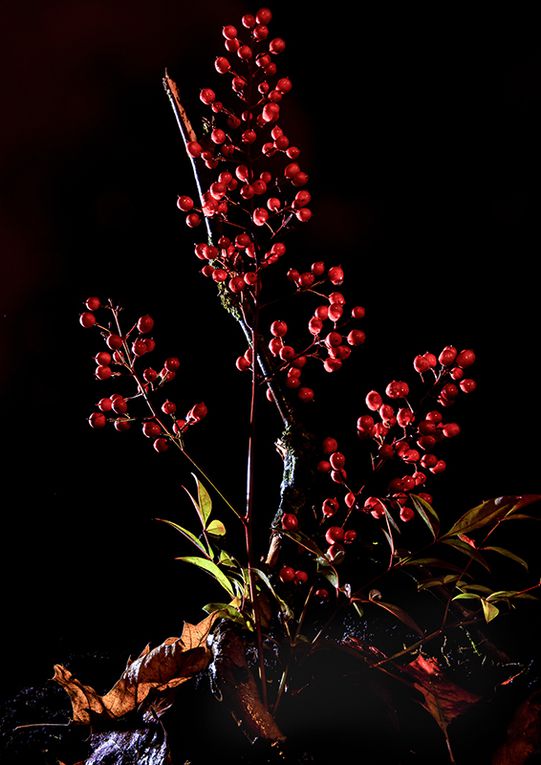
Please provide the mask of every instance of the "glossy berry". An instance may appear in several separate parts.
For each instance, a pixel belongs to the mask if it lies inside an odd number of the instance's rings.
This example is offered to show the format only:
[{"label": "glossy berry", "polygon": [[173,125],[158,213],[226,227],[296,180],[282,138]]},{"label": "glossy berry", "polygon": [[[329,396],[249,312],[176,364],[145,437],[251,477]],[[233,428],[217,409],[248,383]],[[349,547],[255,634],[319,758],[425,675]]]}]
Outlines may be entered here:
[{"label": "glossy berry", "polygon": [[103,351],[97,354],[94,358],[97,365],[103,365],[107,366],[111,364],[112,360],[112,357],[110,353]]},{"label": "glossy berry", "polygon": [[106,416],[101,412],[93,412],[88,419],[90,426],[95,429],[100,429],[106,426],[107,420]]},{"label": "glossy berry", "polygon": [[101,306],[101,300],[97,297],[93,296],[86,299],[85,304],[86,308],[90,311],[94,311],[98,310]]},{"label": "glossy berry", "polygon": [[286,531],[295,531],[298,527],[298,519],[296,515],[292,513],[285,513],[282,517],[281,522],[282,528]]},{"label": "glossy berry", "polygon": [[339,470],[345,466],[346,460],[345,455],[338,451],[331,454],[329,459],[331,466],[335,470]]},{"label": "glossy berry", "polygon": [[177,199],[177,207],[183,212],[189,213],[194,207],[194,202],[192,198],[188,196],[179,196]]},{"label": "glossy berry", "polygon": [[112,371],[110,366],[100,365],[95,369],[95,377],[100,380],[105,380],[109,379],[112,375]]},{"label": "glossy berry", "polygon": [[177,371],[180,366],[180,360],[176,357],[170,357],[165,360],[164,366],[166,370],[171,371]]},{"label": "glossy berry", "polygon": [[476,358],[474,351],[470,349],[462,350],[458,355],[456,359],[456,364],[463,369],[469,367],[475,362]]},{"label": "glossy berry", "polygon": [[295,572],[295,576],[294,578],[295,584],[299,585],[306,584],[308,580],[308,573],[302,570],[296,570]]},{"label": "glossy berry", "polygon": [[272,335],[276,337],[283,337],[287,333],[288,329],[286,322],[277,320],[272,323],[270,329]]},{"label": "glossy berry", "polygon": [[344,279],[344,272],[341,266],[335,266],[330,268],[327,275],[330,282],[335,285],[339,285],[343,283]]},{"label": "glossy berry", "polygon": [[464,393],[468,394],[476,390],[477,385],[476,381],[470,378],[465,378],[460,381],[459,386]]},{"label": "glossy berry", "polygon": [[344,540],[345,533],[343,528],[338,526],[330,526],[325,535],[325,538],[328,544],[332,544],[336,542],[340,542]]},{"label": "glossy berry", "polygon": [[423,355],[417,355],[414,360],[413,364],[414,368],[418,373],[422,374],[427,371],[431,368],[431,364],[430,364],[428,359]]},{"label": "glossy berry", "polygon": [[154,441],[153,446],[156,452],[161,453],[166,452],[169,447],[167,439],[163,437],[159,437]]},{"label": "glossy berry", "polygon": [[284,566],[280,569],[279,576],[282,583],[288,583],[292,582],[295,578],[295,571],[292,567],[288,566]]},{"label": "glossy berry", "polygon": [[95,316],[91,311],[86,311],[81,314],[79,318],[79,323],[85,328],[89,328],[94,326],[97,321]]},{"label": "glossy berry", "polygon": [[378,411],[382,405],[383,401],[382,397],[378,392],[374,391],[370,391],[366,397],[366,404],[369,409],[373,411]]},{"label": "glossy berry", "polygon": [[407,383],[402,381],[393,381],[387,385],[386,390],[386,394],[389,398],[394,399],[402,398],[408,396],[409,392],[409,387]]},{"label": "glossy berry", "polygon": [[173,415],[176,411],[176,405],[175,403],[168,400],[162,404],[161,409],[163,413],[169,415]]},{"label": "glossy berry", "polygon": [[344,540],[344,544],[352,544],[357,538],[357,532],[352,529],[345,532],[343,542]]},{"label": "glossy berry", "polygon": [[302,387],[298,389],[297,395],[301,402],[306,403],[311,402],[315,399],[315,394],[313,389],[308,387]]},{"label": "glossy berry", "polygon": [[339,508],[339,501],[335,498],[326,498],[322,504],[322,512],[324,516],[329,517],[333,516],[337,512]]},{"label": "glossy berry", "polygon": [[112,402],[111,398],[106,397],[99,400],[98,405],[99,410],[102,412],[107,412],[111,411],[112,407]]},{"label": "glossy berry", "polygon": [[343,559],[345,555],[345,549],[341,543],[335,543],[330,545],[326,552],[326,555],[330,562],[335,563],[340,563]]},{"label": "glossy berry", "polygon": [[350,331],[347,337],[347,342],[352,346],[358,346],[364,343],[366,339],[366,334],[363,330],[355,329]]},{"label": "glossy berry", "polygon": [[461,430],[460,426],[456,423],[447,423],[442,429],[443,435],[447,438],[451,438],[455,437],[460,434]]},{"label": "glossy berry", "polygon": [[448,366],[452,365],[457,357],[457,349],[453,346],[446,346],[439,355],[438,359],[440,364],[444,366]]},{"label": "glossy berry", "polygon": [[415,514],[413,509],[407,506],[402,506],[400,510],[400,519],[404,522],[409,522],[414,518]]},{"label": "glossy berry", "polygon": [[322,449],[324,454],[331,454],[338,450],[338,444],[337,440],[331,437],[326,437],[323,441],[322,445]]},{"label": "glossy berry", "polygon": [[148,438],[155,438],[161,434],[162,432],[161,428],[157,422],[153,421],[146,421],[143,425],[142,430],[144,435]]},{"label": "glossy berry", "polygon": [[327,589],[323,588],[318,588],[314,593],[315,597],[319,599],[322,603],[328,601],[329,597],[329,593]]}]

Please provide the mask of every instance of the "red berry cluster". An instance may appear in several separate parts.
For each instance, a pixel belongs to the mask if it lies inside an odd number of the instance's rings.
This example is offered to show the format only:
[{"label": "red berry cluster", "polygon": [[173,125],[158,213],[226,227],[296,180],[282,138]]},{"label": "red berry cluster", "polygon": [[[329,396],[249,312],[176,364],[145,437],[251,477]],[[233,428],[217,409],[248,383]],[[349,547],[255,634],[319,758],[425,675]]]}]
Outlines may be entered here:
[{"label": "red berry cluster", "polygon": [[[86,328],[95,327],[100,330],[108,350],[98,352],[94,358],[96,363],[95,377],[100,381],[112,378],[129,377],[135,384],[135,392],[128,396],[115,393],[100,399],[94,412],[89,416],[89,424],[96,429],[104,428],[111,421],[117,431],[129,430],[134,422],[141,421],[143,434],[153,442],[154,449],[160,453],[167,450],[171,441],[179,443],[183,433],[206,416],[208,407],[202,402],[194,405],[182,419],[177,417],[177,404],[167,399],[160,405],[155,401],[156,395],[164,384],[173,380],[180,365],[180,360],[174,356],[166,358],[160,371],[151,366],[145,366],[139,363],[142,357],[154,351],[156,343],[149,335],[154,326],[154,319],[148,315],[141,316],[128,332],[122,333],[119,320],[120,310],[109,301],[105,304],[98,297],[89,297],[85,304],[86,310],[80,316],[80,324]],[[150,414],[135,417],[129,411],[129,407],[136,400],[143,400]],[[99,323],[95,314],[100,309],[109,314],[105,324]],[[165,423],[162,414],[170,417],[170,424]]]},{"label": "red berry cluster", "polygon": [[285,48],[285,42],[279,38],[270,39],[268,25],[272,17],[271,11],[263,7],[254,15],[243,15],[241,30],[231,25],[224,26],[223,32],[226,54],[216,58],[215,67],[218,73],[229,78],[232,94],[220,101],[213,89],[206,87],[200,91],[200,100],[212,111],[211,128],[202,141],[189,141],[186,147],[190,156],[208,170],[216,173],[206,185],[199,205],[190,196],[180,196],[176,204],[186,215],[186,224],[192,228],[199,226],[204,218],[233,229],[235,234],[221,236],[215,245],[204,242],[195,245],[195,255],[206,263],[200,272],[218,283],[225,283],[230,291],[236,294],[253,291],[262,270],[276,262],[285,254],[286,248],[279,236],[295,220],[307,223],[312,214],[308,206],[311,200],[309,192],[303,188],[308,183],[308,176],[297,163],[301,150],[292,145],[279,123],[282,99],[293,89],[289,78],[279,76],[275,59]]},{"label": "red berry cluster", "polygon": [[[359,328],[350,328],[350,321],[364,318],[365,310],[360,306],[355,306],[347,312],[345,298],[341,292],[333,291],[327,297],[328,303],[318,305],[308,322],[308,331],[312,338],[301,351],[285,340],[289,330],[287,323],[282,320],[274,320],[270,326],[270,339],[267,344],[271,355],[277,360],[276,374],[282,374],[286,388],[296,391],[300,402],[312,402],[315,396],[313,388],[302,385],[302,374],[308,362],[315,360],[321,363],[326,372],[331,373],[338,371],[346,359],[350,356],[352,348],[364,344],[366,334]],[[245,354],[237,359],[237,368],[242,371],[250,369],[252,364],[252,352],[249,348]],[[325,273],[324,263],[314,263],[310,274],[320,277]],[[315,285],[313,278],[310,285],[305,285],[304,289],[310,291],[311,287],[324,284],[324,278]],[[333,268],[327,274],[328,279]],[[321,297],[319,290],[316,294]]]}]

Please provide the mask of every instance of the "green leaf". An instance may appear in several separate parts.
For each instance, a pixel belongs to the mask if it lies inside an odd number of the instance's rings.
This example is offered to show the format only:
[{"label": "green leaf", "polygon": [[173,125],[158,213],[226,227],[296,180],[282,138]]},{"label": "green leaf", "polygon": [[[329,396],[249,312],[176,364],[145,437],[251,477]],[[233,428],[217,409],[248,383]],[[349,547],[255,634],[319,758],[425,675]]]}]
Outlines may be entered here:
[{"label": "green leaf", "polygon": [[491,571],[490,567],[480,553],[470,545],[458,539],[442,539],[443,543],[464,554],[471,558],[478,563],[489,572]]},{"label": "green leaf", "polygon": [[228,593],[231,597],[235,597],[235,592],[232,584],[219,567],[213,562],[207,559],[194,556],[184,556],[176,558],[178,560],[189,563],[201,568],[211,575]]},{"label": "green leaf", "polygon": [[218,563],[231,567],[238,567],[238,565],[234,559],[225,551],[221,549],[219,556]]},{"label": "green leaf", "polygon": [[450,574],[439,578],[427,580],[419,583],[418,588],[419,591],[431,588],[437,586],[444,586],[456,582],[460,579],[460,574]]},{"label": "green leaf", "polygon": [[310,537],[303,533],[298,531],[283,531],[284,535],[296,542],[304,548],[313,553],[320,558],[325,559],[325,554]]},{"label": "green leaf", "polygon": [[211,557],[205,547],[202,541],[197,538],[192,532],[169,520],[165,519],[157,518],[155,519],[166,524],[170,526],[180,533],[202,552],[206,557]]},{"label": "green leaf", "polygon": [[225,603],[210,603],[203,606],[203,610],[208,613],[219,613],[224,618],[239,624],[245,628],[247,625],[246,620],[243,614],[233,605]]},{"label": "green leaf", "polygon": [[457,566],[456,564],[436,558],[420,558],[416,559],[411,557],[405,559],[401,562],[401,566],[418,566],[422,568],[438,568],[458,572],[462,571],[463,567]]},{"label": "green leaf", "polygon": [[479,600],[482,598],[479,594],[467,592],[468,593],[462,593],[453,597],[452,600],[459,600],[472,599]]},{"label": "green leaf", "polygon": [[425,635],[421,629],[407,612],[399,606],[379,600],[371,600],[370,602],[384,609],[401,621],[413,631],[417,633],[420,636]]},{"label": "green leaf", "polygon": [[482,548],[484,551],[489,550],[497,553],[517,563],[528,571],[528,563],[524,559],[512,552],[504,548],[496,546],[487,546]]},{"label": "green leaf", "polygon": [[424,499],[416,495],[411,494],[410,497],[416,510],[429,529],[435,541],[439,533],[440,525],[439,516],[429,503]]},{"label": "green leaf", "polygon": [[286,620],[291,620],[294,616],[293,612],[289,606],[277,593],[266,573],[259,569],[253,568],[252,570],[265,584],[277,602]]},{"label": "green leaf", "polygon": [[471,584],[462,582],[460,588],[465,590],[469,592],[477,592],[486,594],[492,592],[491,588],[484,585],[476,584]]},{"label": "green leaf", "polygon": [[206,532],[214,536],[223,536],[227,533],[224,525],[220,520],[215,519],[209,523],[209,524],[206,528]]},{"label": "green leaf", "polygon": [[442,541],[450,537],[462,534],[470,534],[471,532],[484,527],[490,524],[494,524],[510,516],[523,507],[541,499],[541,495],[526,495],[524,496],[517,496],[501,497],[484,501],[479,505],[468,511],[460,517],[446,534],[442,537]]},{"label": "green leaf", "polygon": [[193,474],[197,487],[199,510],[204,528],[206,528],[208,520],[210,516],[212,508],[212,502],[208,493],[205,487],[199,479]]},{"label": "green leaf", "polygon": [[317,567],[317,571],[321,576],[325,577],[334,588],[337,589],[339,588],[339,576],[337,570],[331,565],[328,562],[318,561]]},{"label": "green leaf", "polygon": [[485,599],[481,599],[481,602],[484,616],[487,623],[493,620],[499,613],[499,609],[492,603]]},{"label": "green leaf", "polygon": [[359,602],[355,601],[354,600],[352,604],[359,617],[360,618],[364,618],[364,611]]}]

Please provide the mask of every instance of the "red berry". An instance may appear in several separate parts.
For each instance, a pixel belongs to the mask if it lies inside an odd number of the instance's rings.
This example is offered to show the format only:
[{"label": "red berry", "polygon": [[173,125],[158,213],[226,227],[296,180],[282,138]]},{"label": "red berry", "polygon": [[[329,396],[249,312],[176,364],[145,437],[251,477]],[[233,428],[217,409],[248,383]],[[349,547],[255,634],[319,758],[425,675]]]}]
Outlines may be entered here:
[{"label": "red berry", "polygon": [[276,337],[281,337],[285,336],[288,330],[288,327],[285,321],[277,320],[271,324],[270,330],[272,335]]},{"label": "red berry", "polygon": [[424,454],[420,461],[421,466],[426,469],[433,467],[438,463],[438,459],[435,455],[431,454]]},{"label": "red berry", "polygon": [[237,34],[237,29],[232,25],[227,25],[222,28],[222,33],[225,39],[231,40],[236,38],[238,33]]},{"label": "red berry", "polygon": [[450,375],[453,380],[456,381],[463,379],[464,375],[464,371],[461,367],[455,367],[450,371]]},{"label": "red berry", "polygon": [[374,426],[374,420],[372,416],[368,415],[364,415],[359,417],[357,421],[357,431],[365,431],[370,433]]},{"label": "red berry", "polygon": [[90,328],[96,324],[96,318],[94,314],[90,311],[86,311],[81,314],[79,318],[79,323],[85,328]]},{"label": "red berry", "polygon": [[94,296],[86,299],[85,303],[86,307],[89,311],[94,311],[98,310],[101,306],[101,302],[99,298]]},{"label": "red berry", "polygon": [[335,498],[328,498],[323,501],[322,506],[322,512],[325,517],[330,517],[336,513],[339,508],[339,501]]},{"label": "red berry", "polygon": [[330,462],[326,460],[322,460],[318,462],[317,467],[317,471],[321,473],[329,473],[331,470]]},{"label": "red berry", "polygon": [[88,419],[90,426],[95,429],[100,429],[106,426],[107,420],[106,416],[101,412],[93,412]]},{"label": "red berry", "polygon": [[196,141],[191,141],[186,144],[186,148],[189,155],[193,158],[199,158],[203,152],[201,145]]},{"label": "red berry", "polygon": [[326,336],[325,341],[325,345],[329,348],[335,348],[341,345],[342,341],[342,335],[336,331],[332,331]]},{"label": "red berry", "polygon": [[269,47],[270,52],[275,55],[282,53],[286,49],[286,44],[284,40],[280,38],[275,38],[270,42]]},{"label": "red berry", "polygon": [[319,335],[319,334],[323,328],[323,321],[317,318],[313,317],[309,320],[308,327],[309,333],[315,336]]},{"label": "red berry", "polygon": [[161,434],[162,430],[158,423],[154,421],[146,421],[143,425],[142,430],[144,435],[148,438],[155,438]]},{"label": "red berry", "polygon": [[352,318],[356,319],[360,319],[364,318],[365,314],[365,308],[361,306],[356,306],[352,308],[351,313]]},{"label": "red berry", "polygon": [[114,422],[115,431],[116,430],[119,432],[128,431],[131,427],[131,423],[129,420],[121,419],[116,419]]},{"label": "red berry", "polygon": [[368,497],[365,502],[363,508],[364,512],[371,513],[373,517],[377,518],[384,517],[386,509],[384,505],[380,498],[374,497]]},{"label": "red berry", "polygon": [[344,272],[341,266],[335,266],[330,268],[327,274],[328,278],[331,283],[335,285],[339,285],[343,283],[344,279]]},{"label": "red berry", "polygon": [[345,532],[344,537],[344,544],[351,544],[356,540],[357,536],[357,532],[354,530],[349,530]]},{"label": "red berry", "polygon": [[302,387],[298,390],[297,394],[300,400],[305,403],[313,401],[315,397],[314,389],[307,387]]},{"label": "red berry", "polygon": [[461,380],[459,384],[460,388],[463,392],[467,394],[472,392],[476,390],[477,385],[476,381],[470,378],[466,378]]},{"label": "red berry", "polygon": [[340,563],[345,555],[345,550],[342,544],[338,543],[334,543],[329,546],[326,553],[327,558],[333,563]]},{"label": "red berry", "polygon": [[439,355],[438,359],[440,364],[444,366],[448,366],[452,365],[457,357],[457,349],[453,346],[446,346]]},{"label": "red berry", "polygon": [[446,469],[446,462],[443,460],[438,460],[435,465],[429,468],[431,473],[436,474],[438,474],[442,472]]},{"label": "red berry", "polygon": [[108,380],[112,375],[112,371],[110,366],[101,365],[96,368],[95,373],[95,377],[100,380]]},{"label": "red berry", "polygon": [[417,355],[414,360],[413,365],[416,372],[422,374],[432,367],[431,366],[427,358],[423,355]]},{"label": "red berry", "polygon": [[378,392],[374,391],[370,391],[366,397],[366,404],[369,409],[373,411],[378,411],[382,405],[383,401],[382,397]]},{"label": "red berry", "polygon": [[108,398],[103,398],[99,400],[98,404],[98,408],[99,408],[101,412],[107,412],[111,411],[112,407],[112,402],[111,398],[106,397]]},{"label": "red berry", "polygon": [[215,67],[218,73],[223,74],[227,73],[231,68],[230,63],[227,58],[221,56],[216,58],[215,63]]},{"label": "red berry", "polygon": [[197,422],[204,418],[208,414],[208,410],[206,405],[202,402],[201,402],[194,405],[187,415],[187,419]]},{"label": "red berry", "polygon": [[344,540],[345,533],[343,528],[338,526],[330,526],[325,535],[325,538],[328,544],[333,544],[336,542],[340,542]]},{"label": "red berry", "polygon": [[177,207],[183,212],[190,212],[194,206],[194,202],[192,198],[188,196],[179,196],[177,199]]},{"label": "red berry", "polygon": [[400,427],[404,428],[408,426],[414,419],[414,415],[411,409],[404,407],[399,409],[397,413],[397,422]]},{"label": "red berry", "polygon": [[256,14],[256,22],[259,24],[268,25],[272,19],[272,12],[267,8],[260,8]]},{"label": "red berry", "polygon": [[456,364],[460,367],[464,369],[470,366],[475,362],[476,358],[474,351],[470,349],[462,350],[458,355],[456,359]]},{"label": "red berry", "polygon": [[247,371],[251,366],[251,362],[247,360],[244,356],[241,356],[237,358],[236,362],[236,366],[239,371]]},{"label": "red berry", "polygon": [[338,443],[337,440],[331,437],[326,437],[323,441],[322,448],[324,454],[331,454],[337,451],[338,447]]},{"label": "red berry", "polygon": [[125,398],[119,395],[112,395],[112,410],[117,414],[126,414],[128,410],[128,404]]},{"label": "red berry", "polygon": [[366,339],[366,334],[363,330],[355,329],[350,331],[347,337],[347,342],[352,346],[356,346],[360,345],[364,343]]},{"label": "red berry", "polygon": [[168,357],[165,361],[164,366],[167,371],[175,371],[179,369],[180,365],[180,360],[176,357]]},{"label": "red berry", "polygon": [[330,357],[324,360],[324,367],[325,371],[329,373],[333,373],[341,369],[342,365],[342,361],[339,358],[335,359]]},{"label": "red berry", "polygon": [[146,368],[143,372],[143,378],[144,378],[146,382],[154,382],[158,377],[158,372],[152,368]]},{"label": "red berry", "polygon": [[282,360],[289,360],[293,358],[295,354],[295,349],[291,346],[283,345],[279,351],[279,355]]},{"label": "red berry", "polygon": [[200,100],[206,105],[211,105],[216,99],[216,94],[212,89],[208,88],[203,88],[200,92]]},{"label": "red berry", "polygon": [[447,383],[447,384],[443,386],[441,393],[444,398],[452,399],[456,398],[459,394],[459,389],[455,384],[451,383]]},{"label": "red berry", "polygon": [[413,509],[407,506],[403,506],[400,510],[400,519],[404,522],[409,522],[414,518],[415,514]]},{"label": "red berry", "polygon": [[186,427],[187,424],[185,419],[180,418],[175,421],[175,422],[173,426],[173,431],[175,434],[179,434],[183,432]]},{"label": "red berry", "polygon": [[252,129],[248,129],[242,133],[241,139],[243,143],[250,144],[254,143],[256,141],[257,137],[256,131]]},{"label": "red berry", "polygon": [[292,513],[284,513],[281,520],[281,524],[283,529],[287,531],[295,531],[298,527],[298,519],[296,515]]},{"label": "red berry", "polygon": [[345,456],[343,453],[336,451],[330,455],[329,459],[331,466],[334,470],[339,470],[345,466],[346,460]]},{"label": "red berry", "polygon": [[110,365],[112,360],[111,354],[107,352],[104,351],[97,353],[94,359],[97,365]]},{"label": "red berry", "polygon": [[409,387],[407,383],[402,381],[391,381],[386,388],[386,394],[389,398],[394,399],[402,398],[408,396],[409,392]]},{"label": "red berry", "polygon": [[190,213],[186,218],[186,225],[190,228],[195,228],[201,224],[201,216],[196,213]]},{"label": "red berry", "polygon": [[300,570],[296,570],[295,573],[295,584],[299,585],[304,584],[308,581],[308,574],[304,571]]},{"label": "red berry", "polygon": [[176,405],[175,403],[168,400],[163,403],[161,408],[162,412],[163,412],[168,415],[172,415],[175,413],[176,409]]},{"label": "red berry", "polygon": [[327,601],[329,598],[329,593],[327,589],[323,588],[318,588],[315,592],[314,594],[316,598],[323,602]]},{"label": "red berry", "polygon": [[456,423],[447,423],[442,429],[443,435],[447,438],[451,438],[455,437],[460,434],[461,430],[460,426]]},{"label": "red berry", "polygon": [[279,577],[282,583],[288,583],[292,582],[295,578],[295,570],[291,567],[287,566],[283,566],[280,570]]},{"label": "red berry", "polygon": [[166,452],[169,446],[167,439],[163,437],[160,437],[154,440],[153,447],[157,453],[161,453]]}]

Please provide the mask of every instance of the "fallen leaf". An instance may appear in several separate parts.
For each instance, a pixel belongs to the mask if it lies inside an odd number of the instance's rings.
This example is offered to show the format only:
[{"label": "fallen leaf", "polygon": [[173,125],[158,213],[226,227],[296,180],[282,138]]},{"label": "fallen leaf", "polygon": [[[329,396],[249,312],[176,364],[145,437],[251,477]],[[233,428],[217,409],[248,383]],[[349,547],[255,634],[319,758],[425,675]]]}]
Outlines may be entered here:
[{"label": "fallen leaf", "polygon": [[181,636],[169,638],[152,650],[148,645],[134,661],[129,660],[124,673],[107,694],[101,696],[92,687],[83,684],[61,665],[55,665],[54,679],[68,693],[72,705],[73,723],[93,726],[98,720],[115,720],[135,711],[150,694],[162,696],[162,701],[159,705],[159,714],[163,714],[169,706],[163,696],[206,668],[211,661],[211,653],[206,643],[211,628],[218,615],[211,614],[195,626],[185,622]]}]

